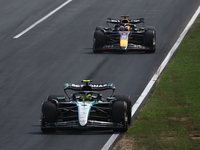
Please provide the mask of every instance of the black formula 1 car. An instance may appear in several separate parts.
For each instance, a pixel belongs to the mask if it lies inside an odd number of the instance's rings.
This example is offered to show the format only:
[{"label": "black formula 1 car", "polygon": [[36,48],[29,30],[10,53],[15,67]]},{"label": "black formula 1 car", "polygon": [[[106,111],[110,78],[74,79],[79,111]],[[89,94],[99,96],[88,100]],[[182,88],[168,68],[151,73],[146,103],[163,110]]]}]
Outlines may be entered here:
[{"label": "black formula 1 car", "polygon": [[[119,20],[108,18],[107,23],[108,27],[100,26],[96,27],[95,32],[94,30],[93,47],[93,52],[96,53],[100,53],[104,51],[112,50],[129,51],[133,50],[144,51],[148,53],[152,53],[155,52],[156,48],[156,32],[155,27],[151,26],[148,26],[144,27],[144,18],[137,19],[133,20],[128,19],[129,16],[125,15],[124,17],[123,15],[121,20]],[[139,23],[143,23],[142,27],[138,28],[135,25]],[[109,27],[109,23],[114,24],[114,27],[112,28]]]},{"label": "black formula 1 car", "polygon": [[[49,95],[46,101],[42,103],[41,116],[40,123],[41,121],[41,130],[44,132],[54,132],[58,128],[73,128],[86,129],[90,128],[111,129],[115,131],[124,132],[128,130],[128,126],[131,122],[131,96],[126,96],[118,95],[112,96],[115,90],[115,86],[111,83],[99,84],[91,84],[92,80],[83,80],[83,84],[74,84],[68,83],[64,84],[64,91],[67,96],[61,95]],[[105,90],[111,90],[112,94],[107,98],[103,98],[102,94],[98,92]],[[70,91],[74,92],[69,97],[69,93],[66,91]]]}]

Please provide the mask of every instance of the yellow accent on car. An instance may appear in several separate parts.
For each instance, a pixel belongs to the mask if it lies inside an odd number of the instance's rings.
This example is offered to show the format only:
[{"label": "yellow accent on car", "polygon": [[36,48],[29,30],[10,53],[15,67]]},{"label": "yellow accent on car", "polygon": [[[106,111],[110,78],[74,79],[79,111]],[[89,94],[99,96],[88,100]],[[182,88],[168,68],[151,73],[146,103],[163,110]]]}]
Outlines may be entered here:
[{"label": "yellow accent on car", "polygon": [[127,19],[123,19],[122,18],[121,23],[129,23],[129,20]]},{"label": "yellow accent on car", "polygon": [[130,30],[130,26],[126,26],[128,30],[129,32]]},{"label": "yellow accent on car", "polygon": [[86,100],[92,100],[91,94],[87,94],[89,95],[86,95]]},{"label": "yellow accent on car", "polygon": [[81,82],[91,82],[91,80],[84,80]]},{"label": "yellow accent on car", "polygon": [[121,39],[120,42],[120,46],[123,47],[127,47],[128,45],[128,40],[126,39]]}]

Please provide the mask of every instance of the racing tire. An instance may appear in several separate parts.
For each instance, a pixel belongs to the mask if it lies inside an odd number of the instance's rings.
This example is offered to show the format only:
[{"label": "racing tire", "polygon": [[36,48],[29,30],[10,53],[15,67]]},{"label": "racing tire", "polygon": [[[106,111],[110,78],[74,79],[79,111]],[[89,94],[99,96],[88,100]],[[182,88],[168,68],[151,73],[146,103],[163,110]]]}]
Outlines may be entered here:
[{"label": "racing tire", "polygon": [[147,27],[145,28],[144,41],[144,46],[152,47],[151,48],[151,50],[147,50],[144,52],[149,53],[154,53],[156,49],[156,43],[155,45],[156,41],[156,31],[154,27]]},{"label": "racing tire", "polygon": [[53,102],[46,101],[42,104],[42,108],[41,112],[42,110],[41,130],[43,132],[55,132],[56,130],[56,128],[54,127],[45,128],[45,125],[49,123],[51,123],[49,124],[55,123],[56,119],[56,108],[55,104],[51,103]]},{"label": "racing tire", "polygon": [[132,121],[131,112],[132,114],[132,107],[131,96],[129,95],[115,95],[115,97],[117,100],[118,101],[125,101],[127,104],[127,109],[128,123],[130,125]]},{"label": "racing tire", "polygon": [[115,133],[116,132],[126,132],[128,129],[127,118],[126,120],[127,116],[127,104],[123,101],[115,101],[112,106],[112,117],[113,123],[121,123],[125,126],[122,128],[115,128],[113,129]]},{"label": "racing tire", "polygon": [[100,53],[104,52],[101,50],[97,50],[95,49],[102,48],[104,46],[105,40],[104,32],[101,30],[95,30],[94,34],[93,45],[93,52],[96,53]]}]

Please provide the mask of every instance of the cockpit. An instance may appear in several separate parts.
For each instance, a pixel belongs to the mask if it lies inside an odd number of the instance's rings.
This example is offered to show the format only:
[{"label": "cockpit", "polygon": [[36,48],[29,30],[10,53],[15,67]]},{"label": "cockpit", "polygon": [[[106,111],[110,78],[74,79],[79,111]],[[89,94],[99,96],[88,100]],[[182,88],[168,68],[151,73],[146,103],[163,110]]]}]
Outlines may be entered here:
[{"label": "cockpit", "polygon": [[85,91],[79,91],[81,92],[77,92],[73,94],[72,95],[72,100],[75,101],[98,101],[102,99],[102,95],[101,94],[97,92]]}]

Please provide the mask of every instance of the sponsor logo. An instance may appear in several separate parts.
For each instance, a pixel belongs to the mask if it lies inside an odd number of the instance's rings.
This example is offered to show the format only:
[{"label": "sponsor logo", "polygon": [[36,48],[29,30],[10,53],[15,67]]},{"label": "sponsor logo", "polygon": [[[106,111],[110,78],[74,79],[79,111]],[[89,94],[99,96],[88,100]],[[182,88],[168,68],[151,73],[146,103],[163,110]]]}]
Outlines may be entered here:
[{"label": "sponsor logo", "polygon": [[102,48],[113,48],[115,46],[113,45],[107,45]]},{"label": "sponsor logo", "polygon": [[146,47],[141,45],[132,44],[130,47],[134,49],[150,49]]},{"label": "sponsor logo", "polygon": [[134,20],[134,22],[140,22],[140,20]]},{"label": "sponsor logo", "polygon": [[72,84],[71,86],[74,87],[82,87],[83,85]]},{"label": "sponsor logo", "polygon": [[110,85],[106,84],[94,84],[89,86],[96,87],[108,87]]},{"label": "sponsor logo", "polygon": [[109,20],[112,22],[116,22],[116,23],[121,21],[115,20]]},{"label": "sponsor logo", "polygon": [[[92,85],[88,85],[95,88],[108,87],[109,87],[109,84],[90,84]],[[77,87],[78,88],[79,87],[83,87],[85,85],[72,84],[71,83],[71,87]]]}]

